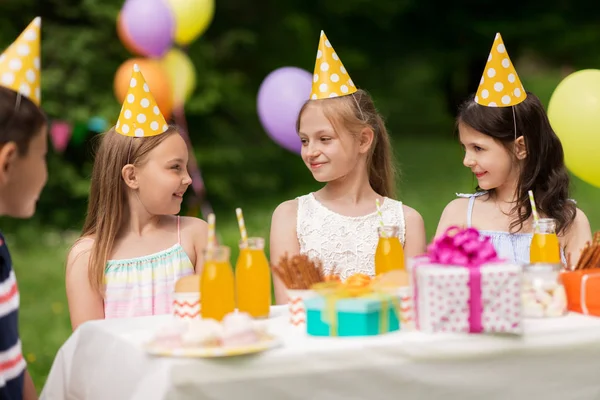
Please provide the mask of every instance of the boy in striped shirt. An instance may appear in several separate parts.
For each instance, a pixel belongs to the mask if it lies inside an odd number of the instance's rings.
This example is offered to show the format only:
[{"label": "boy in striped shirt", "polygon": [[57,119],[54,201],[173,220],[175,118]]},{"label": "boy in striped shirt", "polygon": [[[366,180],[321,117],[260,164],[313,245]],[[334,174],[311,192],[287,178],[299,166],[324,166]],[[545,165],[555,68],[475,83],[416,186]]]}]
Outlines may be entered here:
[{"label": "boy in striped shirt", "polygon": [[[34,215],[37,200],[47,180],[47,171],[45,157],[47,150],[47,120],[40,106],[40,31],[41,21],[38,16],[5,52],[0,57],[0,215],[26,219]],[[37,399],[37,394],[23,358],[18,326],[19,292],[10,254],[3,235],[0,233],[0,400]]]}]

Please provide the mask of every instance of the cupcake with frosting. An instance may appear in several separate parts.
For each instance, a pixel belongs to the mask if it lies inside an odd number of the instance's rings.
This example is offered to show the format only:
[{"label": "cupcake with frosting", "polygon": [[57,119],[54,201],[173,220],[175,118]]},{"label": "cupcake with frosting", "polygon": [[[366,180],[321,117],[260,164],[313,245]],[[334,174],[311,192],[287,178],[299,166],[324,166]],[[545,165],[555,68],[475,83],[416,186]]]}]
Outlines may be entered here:
[{"label": "cupcake with frosting", "polygon": [[203,319],[199,320],[194,320],[189,322],[187,330],[182,334],[182,345],[188,347],[215,347],[221,345],[223,328],[219,322],[213,319]]},{"label": "cupcake with frosting", "polygon": [[223,328],[222,337],[222,342],[223,346],[242,346],[252,344],[258,342],[260,338],[257,331],[254,326],[254,323],[250,315],[246,313],[230,313],[224,317],[222,324]]}]

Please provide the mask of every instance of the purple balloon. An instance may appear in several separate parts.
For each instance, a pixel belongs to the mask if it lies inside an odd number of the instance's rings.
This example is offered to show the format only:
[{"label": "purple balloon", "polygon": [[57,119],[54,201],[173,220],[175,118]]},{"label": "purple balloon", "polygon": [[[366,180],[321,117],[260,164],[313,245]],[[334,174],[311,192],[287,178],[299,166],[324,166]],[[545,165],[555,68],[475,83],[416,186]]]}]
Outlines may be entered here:
[{"label": "purple balloon", "polygon": [[312,74],[302,69],[295,67],[282,67],[270,73],[263,81],[258,91],[257,104],[258,113],[262,126],[274,141],[287,150],[300,154],[301,144],[296,128],[296,123],[301,106],[309,99],[312,83]]},{"label": "purple balloon", "polygon": [[161,57],[168,51],[173,42],[175,30],[175,26],[174,17],[171,10],[163,0],[127,0],[123,7],[122,12],[123,25],[129,34],[133,43],[142,53],[141,55],[152,57]]}]

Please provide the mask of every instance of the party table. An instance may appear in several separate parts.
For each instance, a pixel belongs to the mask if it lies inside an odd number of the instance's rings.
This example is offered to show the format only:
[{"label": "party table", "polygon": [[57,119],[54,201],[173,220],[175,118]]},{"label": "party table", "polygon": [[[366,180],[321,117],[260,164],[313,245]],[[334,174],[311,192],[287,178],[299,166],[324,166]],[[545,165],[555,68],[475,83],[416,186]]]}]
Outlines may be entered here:
[{"label": "party table", "polygon": [[106,400],[131,399],[315,399],[463,399],[600,399],[600,319],[577,314],[554,319],[525,320],[525,334],[519,337],[494,335],[430,334],[414,331],[391,333],[374,337],[352,338],[315,338],[288,324],[287,307],[272,307],[271,317],[264,322],[271,332],[283,340],[282,346],[259,354],[227,358],[197,359],[156,357],[147,355],[142,344],[173,317],[165,316],[95,321],[82,324],[59,350],[41,396],[43,400],[66,399]]}]

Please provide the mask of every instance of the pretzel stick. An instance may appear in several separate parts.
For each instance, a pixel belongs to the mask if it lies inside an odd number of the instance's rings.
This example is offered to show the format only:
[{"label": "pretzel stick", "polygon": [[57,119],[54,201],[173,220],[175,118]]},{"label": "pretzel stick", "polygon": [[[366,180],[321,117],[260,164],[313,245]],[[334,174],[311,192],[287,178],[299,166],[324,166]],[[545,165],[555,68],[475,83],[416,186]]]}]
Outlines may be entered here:
[{"label": "pretzel stick", "polygon": [[600,263],[600,245],[596,244],[592,246],[594,249],[591,260],[588,266],[588,268],[597,268]]},{"label": "pretzel stick", "polygon": [[312,262],[308,262],[307,269],[308,270],[311,284],[311,286],[322,281],[320,274],[320,270],[316,263]]},{"label": "pretzel stick", "polygon": [[584,257],[587,252],[588,247],[589,249],[590,243],[591,242],[586,242],[585,246],[581,249],[580,256],[576,265],[574,269],[576,270],[580,269],[583,264],[582,263]]},{"label": "pretzel stick", "polygon": [[580,258],[576,266],[576,270],[583,269],[584,269],[587,264],[589,263],[591,255],[591,246],[590,242],[587,242],[584,248],[581,253]]},{"label": "pretzel stick", "polygon": [[289,268],[289,261],[287,253],[280,259],[278,266],[277,264],[275,270],[284,282],[285,286],[289,289],[293,289],[294,280],[292,276],[291,272]]}]

